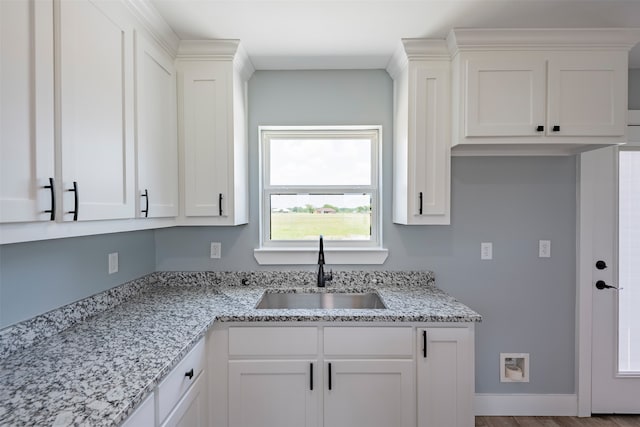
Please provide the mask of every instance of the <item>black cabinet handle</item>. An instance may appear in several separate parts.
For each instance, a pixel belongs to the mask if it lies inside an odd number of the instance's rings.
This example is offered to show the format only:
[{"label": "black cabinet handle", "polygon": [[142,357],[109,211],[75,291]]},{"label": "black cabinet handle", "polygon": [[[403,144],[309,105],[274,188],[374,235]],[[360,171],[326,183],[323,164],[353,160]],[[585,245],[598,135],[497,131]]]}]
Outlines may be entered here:
[{"label": "black cabinet handle", "polygon": [[149,207],[149,200],[148,191],[146,188],[143,194],[142,193],[140,197],[144,197],[146,201],[145,209],[141,210],[141,213],[144,213],[144,217],[146,218],[148,217]]},{"label": "black cabinet handle", "polygon": [[192,379],[194,375],[194,371],[193,368],[191,369],[185,373],[185,377],[188,377],[190,381]]},{"label": "black cabinet handle", "polygon": [[425,329],[423,332],[423,358],[427,358],[427,332]]},{"label": "black cabinet handle", "polygon": [[623,290],[623,288],[621,288],[613,286],[606,284],[606,282],[602,280],[598,280],[595,285],[598,290],[609,289],[619,290]]},{"label": "black cabinet handle", "polygon": [[329,361],[328,366],[328,390],[332,390],[332,365]]},{"label": "black cabinet handle", "polygon": [[419,215],[422,215],[423,211],[423,192],[419,192]]},{"label": "black cabinet handle", "polygon": [[66,212],[69,214],[73,214],[73,221],[77,221],[78,220],[79,208],[79,194],[78,185],[76,181],[73,181],[73,187],[72,189],[68,189],[67,191],[72,192],[74,192],[74,210]]},{"label": "black cabinet handle", "polygon": [[560,130],[560,126],[558,125],[554,125],[552,129],[553,132],[559,132]]},{"label": "black cabinet handle", "polygon": [[223,198],[223,194],[221,193],[219,193],[219,216],[222,216],[223,214],[222,202]]},{"label": "black cabinet handle", "polygon": [[543,132],[544,130],[544,126],[542,125],[538,125],[536,129],[537,132]]},{"label": "black cabinet handle", "polygon": [[310,390],[313,391],[313,363],[310,363]]},{"label": "black cabinet handle", "polygon": [[51,206],[50,210],[46,210],[43,212],[47,213],[50,213],[50,221],[55,221],[55,214],[56,208],[55,193],[54,178],[49,177],[49,185],[44,186],[43,188],[48,189],[50,190],[51,200]]}]

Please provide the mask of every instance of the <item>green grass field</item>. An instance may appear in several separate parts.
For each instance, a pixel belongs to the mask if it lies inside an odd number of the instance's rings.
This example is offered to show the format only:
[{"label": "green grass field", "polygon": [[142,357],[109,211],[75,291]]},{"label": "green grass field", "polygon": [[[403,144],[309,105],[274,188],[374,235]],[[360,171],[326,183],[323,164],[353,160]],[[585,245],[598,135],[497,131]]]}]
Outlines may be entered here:
[{"label": "green grass field", "polygon": [[317,240],[320,234],[327,240],[370,240],[370,215],[362,213],[313,214],[309,213],[271,213],[271,240]]}]

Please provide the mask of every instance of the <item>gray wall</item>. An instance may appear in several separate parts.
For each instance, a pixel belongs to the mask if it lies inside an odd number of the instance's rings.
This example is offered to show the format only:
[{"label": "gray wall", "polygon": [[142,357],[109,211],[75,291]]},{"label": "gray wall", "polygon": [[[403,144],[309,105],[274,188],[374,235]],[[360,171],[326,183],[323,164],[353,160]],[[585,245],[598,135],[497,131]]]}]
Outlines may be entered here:
[{"label": "gray wall", "polygon": [[[149,273],[155,271],[154,231],[150,230],[125,233],[121,233],[4,245],[0,246],[0,328],[13,324],[105,290]],[[108,253],[119,252],[119,272],[108,276]]]},{"label": "gray wall", "polygon": [[[383,128],[383,188],[384,242],[391,255],[383,266],[355,267],[394,270],[434,270],[439,286],[483,315],[485,320],[477,327],[476,352],[476,391],[483,393],[574,393],[575,233],[575,189],[576,167],[574,157],[503,158],[454,158],[452,169],[452,226],[399,226],[391,223],[391,189],[392,81],[384,71],[344,71],[256,72],[249,84],[250,180],[250,225],[228,228],[200,227],[165,229],[155,231],[157,270],[243,270],[260,269],[251,252],[258,244],[258,175],[258,125],[382,124]],[[529,352],[531,356],[531,382],[527,384],[499,384],[499,352]],[[552,259],[540,259],[536,256],[539,239],[552,240]],[[494,245],[494,261],[480,261],[480,242],[491,241]],[[211,261],[208,257],[210,241],[222,242],[223,259]]]},{"label": "gray wall", "polygon": [[640,69],[629,69],[629,97],[628,101],[629,109],[636,110],[640,110]]}]

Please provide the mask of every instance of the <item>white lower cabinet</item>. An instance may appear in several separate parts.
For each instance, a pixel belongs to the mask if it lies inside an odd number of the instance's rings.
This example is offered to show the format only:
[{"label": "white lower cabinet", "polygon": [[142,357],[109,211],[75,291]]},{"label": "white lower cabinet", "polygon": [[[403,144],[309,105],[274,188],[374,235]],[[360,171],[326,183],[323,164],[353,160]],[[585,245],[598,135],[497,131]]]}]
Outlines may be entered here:
[{"label": "white lower cabinet", "polygon": [[[438,327],[431,324],[364,326],[336,326],[332,324],[292,326],[288,323],[277,327],[272,323],[264,326],[216,325],[209,334],[210,364],[210,425],[217,427],[269,427],[304,426],[351,427],[356,426],[379,427],[470,427],[474,425],[472,401],[474,390],[473,363],[473,325],[463,324],[458,327]],[[428,357],[424,358],[423,339],[426,339]]]},{"label": "white lower cabinet", "polygon": [[408,427],[415,426],[415,393],[414,366],[413,360],[326,360],[326,378],[324,390],[324,425],[334,427],[366,426],[371,427]]},{"label": "white lower cabinet", "polygon": [[208,425],[206,405],[206,375],[199,375],[185,394],[166,419],[161,425],[163,427],[204,427]]},{"label": "white lower cabinet", "polygon": [[318,383],[317,360],[231,360],[229,364],[229,426],[238,427],[310,427],[318,425],[318,412],[320,387]]},{"label": "white lower cabinet", "polygon": [[466,427],[474,425],[473,399],[474,391],[474,344],[472,328],[419,328],[417,332],[418,340],[417,377],[418,427]]},{"label": "white lower cabinet", "polygon": [[152,392],[143,402],[125,421],[120,427],[155,427],[155,414],[154,395]]}]

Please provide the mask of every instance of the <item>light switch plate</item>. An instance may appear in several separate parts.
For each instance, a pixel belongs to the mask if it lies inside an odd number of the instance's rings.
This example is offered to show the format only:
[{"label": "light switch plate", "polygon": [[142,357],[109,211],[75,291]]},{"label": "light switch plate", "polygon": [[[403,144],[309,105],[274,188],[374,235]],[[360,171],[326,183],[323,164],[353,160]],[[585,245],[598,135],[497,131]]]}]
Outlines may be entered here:
[{"label": "light switch plate", "polygon": [[118,257],[118,253],[116,252],[114,253],[110,253],[108,256],[108,274],[113,274],[118,272],[119,268]]},{"label": "light switch plate", "polygon": [[481,260],[492,260],[493,256],[492,251],[492,242],[482,242],[481,245]]}]

